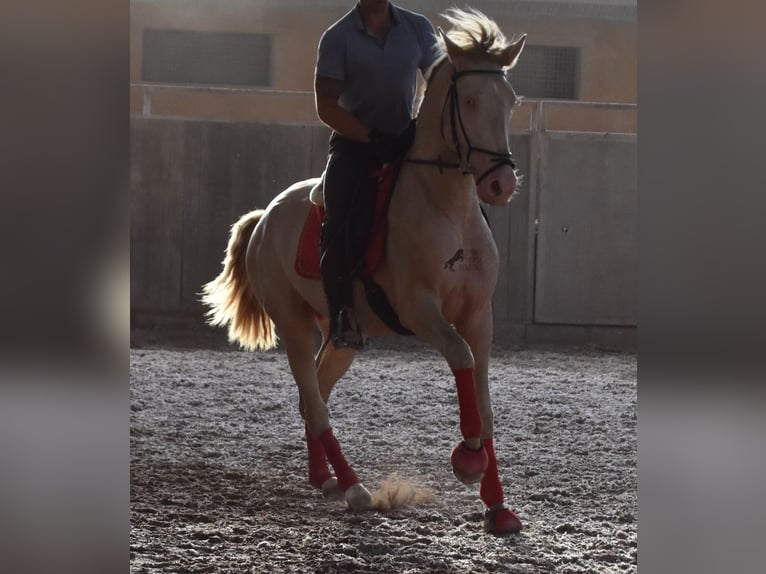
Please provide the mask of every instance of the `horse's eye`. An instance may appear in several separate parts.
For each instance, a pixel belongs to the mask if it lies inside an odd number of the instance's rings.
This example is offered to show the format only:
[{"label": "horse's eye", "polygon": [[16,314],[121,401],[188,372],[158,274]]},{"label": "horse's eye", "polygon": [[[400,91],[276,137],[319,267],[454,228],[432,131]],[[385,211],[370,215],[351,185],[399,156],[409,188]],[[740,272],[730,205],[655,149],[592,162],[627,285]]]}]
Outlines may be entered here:
[{"label": "horse's eye", "polygon": [[471,97],[466,97],[464,100],[464,104],[468,106],[473,106],[475,103],[475,99]]}]

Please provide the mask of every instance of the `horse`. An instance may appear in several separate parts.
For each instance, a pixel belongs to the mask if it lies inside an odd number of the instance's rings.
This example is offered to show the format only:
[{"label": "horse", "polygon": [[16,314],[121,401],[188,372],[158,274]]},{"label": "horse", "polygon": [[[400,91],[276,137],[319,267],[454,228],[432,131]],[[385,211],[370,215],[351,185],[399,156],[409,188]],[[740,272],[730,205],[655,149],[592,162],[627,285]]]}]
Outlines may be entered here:
[{"label": "horse", "polygon": [[[506,72],[516,64],[527,35],[508,41],[494,21],[478,11],[451,9],[442,15],[452,25],[448,33],[438,28],[438,39],[442,54],[427,75],[427,86],[417,118],[416,137],[404,158],[389,206],[385,253],[372,278],[382,287],[401,324],[441,353],[454,373],[462,438],[449,455],[455,476],[466,484],[480,483],[480,496],[485,505],[484,530],[497,536],[520,531],[522,522],[504,501],[493,443],[493,416],[488,381],[489,357],[493,331],[491,302],[497,280],[499,256],[480,203],[505,206],[515,193],[519,178],[509,147],[510,117],[518,101]],[[299,411],[305,422],[309,483],[326,494],[341,493],[351,511],[363,511],[371,507],[371,495],[346,459],[331,426],[327,404],[335,383],[346,373],[357,351],[335,347],[328,339],[327,304],[321,281],[298,275],[294,263],[303,224],[312,205],[309,196],[317,178],[292,184],[266,207],[245,214],[232,226],[220,276],[203,286],[202,301],[208,307],[207,320],[212,325],[228,327],[229,340],[249,350],[274,348],[280,338],[299,391]],[[362,284],[354,280],[354,302],[364,339],[392,333],[367,302]],[[323,337],[318,352],[315,339],[317,326]],[[470,265],[460,263],[464,254],[470,254]]]}]

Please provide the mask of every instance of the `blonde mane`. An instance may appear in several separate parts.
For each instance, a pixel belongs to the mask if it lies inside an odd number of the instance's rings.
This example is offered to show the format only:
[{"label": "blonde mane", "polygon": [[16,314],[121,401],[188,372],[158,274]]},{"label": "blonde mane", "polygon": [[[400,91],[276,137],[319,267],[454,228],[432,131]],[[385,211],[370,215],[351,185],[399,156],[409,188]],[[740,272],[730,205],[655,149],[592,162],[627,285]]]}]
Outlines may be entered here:
[{"label": "blonde mane", "polygon": [[[452,42],[464,52],[466,57],[482,58],[500,56],[516,39],[508,41],[495,22],[484,14],[472,8],[461,9],[452,8],[440,15],[453,26],[446,34],[448,38]],[[442,52],[446,54],[447,50],[446,44],[442,36],[438,35],[438,42]]]}]

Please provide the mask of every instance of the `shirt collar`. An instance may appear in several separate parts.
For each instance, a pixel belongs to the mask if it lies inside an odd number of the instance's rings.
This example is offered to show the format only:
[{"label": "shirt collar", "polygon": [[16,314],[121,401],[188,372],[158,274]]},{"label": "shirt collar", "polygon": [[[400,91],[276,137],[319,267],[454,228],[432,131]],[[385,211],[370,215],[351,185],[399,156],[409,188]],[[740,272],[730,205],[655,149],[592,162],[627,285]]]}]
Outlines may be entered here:
[{"label": "shirt collar", "polygon": [[[359,3],[358,2],[352,12],[356,28],[360,31],[367,31],[363,20],[361,16]],[[389,7],[392,20],[394,26],[398,25],[401,21],[399,12],[399,8],[392,3],[394,2],[389,2]]]}]

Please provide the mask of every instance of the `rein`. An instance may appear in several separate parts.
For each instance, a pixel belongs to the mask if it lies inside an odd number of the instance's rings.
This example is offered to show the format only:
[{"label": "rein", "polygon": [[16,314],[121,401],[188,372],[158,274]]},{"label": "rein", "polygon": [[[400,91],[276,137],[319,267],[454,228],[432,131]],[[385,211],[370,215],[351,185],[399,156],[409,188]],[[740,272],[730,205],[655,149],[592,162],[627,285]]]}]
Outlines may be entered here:
[{"label": "rein", "polygon": [[[444,169],[453,168],[457,169],[462,167],[462,164],[453,162],[444,162],[440,156],[435,160],[415,159],[402,159],[403,162],[416,164],[423,165],[437,166],[441,174]],[[464,171],[464,175],[465,174],[471,173]]]},{"label": "rein", "polygon": [[[504,165],[508,165],[515,170],[516,165],[510,152],[498,152],[475,146],[471,142],[460,113],[457,80],[464,76],[478,74],[504,75],[503,70],[467,70],[460,72],[453,72],[450,87],[442,108],[442,118],[441,125],[442,139],[446,140],[444,132],[444,115],[446,111],[448,102],[452,102],[450,109],[450,121],[452,137],[455,151],[460,159],[460,163],[452,162],[444,162],[440,156],[436,160],[416,159],[404,159],[403,162],[425,165],[430,165],[438,167],[441,173],[446,168],[459,169],[469,165],[469,161],[472,153],[477,152],[492,156],[494,165],[483,172],[476,180],[477,186],[490,174]],[[465,158],[463,158],[458,133],[458,125],[468,148]],[[464,174],[471,173],[463,169]]]}]

